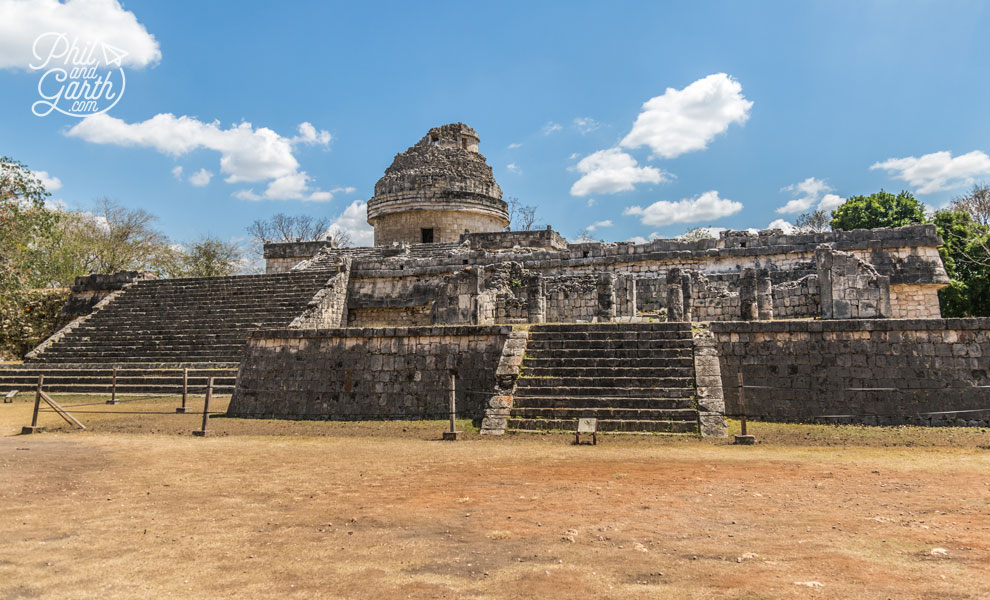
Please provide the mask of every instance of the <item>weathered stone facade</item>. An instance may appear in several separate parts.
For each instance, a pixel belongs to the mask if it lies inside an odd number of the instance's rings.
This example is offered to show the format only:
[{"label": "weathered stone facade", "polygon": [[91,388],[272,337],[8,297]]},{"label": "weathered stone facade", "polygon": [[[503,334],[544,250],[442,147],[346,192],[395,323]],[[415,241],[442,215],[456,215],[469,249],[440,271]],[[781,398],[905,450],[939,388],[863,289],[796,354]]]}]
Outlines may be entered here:
[{"label": "weathered stone facade", "polygon": [[[769,230],[758,234],[726,231],[719,240],[655,240],[646,244],[571,244],[560,250],[555,231],[466,234],[460,243],[414,244],[372,248],[325,248],[295,269],[323,268],[349,256],[353,262],[348,294],[348,323],[355,326],[446,324],[443,320],[426,319],[449,279],[469,267],[496,274],[503,265],[515,265],[510,287],[495,292],[485,283],[477,289],[481,295],[475,323],[570,322],[657,318],[657,311],[666,311],[668,320],[689,319],[693,321],[814,318],[937,317],[938,290],[949,282],[936,251],[940,242],[932,225],[901,228],[791,235]],[[603,282],[599,294],[602,310],[592,310],[591,280]],[[681,294],[671,296],[667,276],[679,273]],[[672,315],[667,304],[680,298],[680,309]]]},{"label": "weathered stone facade", "polygon": [[309,330],[291,329],[258,331],[249,339],[238,377],[237,387],[228,409],[228,415],[240,417],[347,420],[394,419],[446,419],[448,414],[450,372],[455,374],[457,412],[463,418],[482,418],[496,389],[496,371],[503,348],[512,331],[510,326],[488,327],[447,327]]},{"label": "weathered stone facade", "polygon": [[743,372],[745,385],[745,407],[747,416],[770,420],[840,423],[947,425],[989,425],[990,416],[990,319],[932,319],[916,320],[874,319],[834,321],[719,322],[710,324],[716,341],[728,415],[739,415],[737,373]]}]

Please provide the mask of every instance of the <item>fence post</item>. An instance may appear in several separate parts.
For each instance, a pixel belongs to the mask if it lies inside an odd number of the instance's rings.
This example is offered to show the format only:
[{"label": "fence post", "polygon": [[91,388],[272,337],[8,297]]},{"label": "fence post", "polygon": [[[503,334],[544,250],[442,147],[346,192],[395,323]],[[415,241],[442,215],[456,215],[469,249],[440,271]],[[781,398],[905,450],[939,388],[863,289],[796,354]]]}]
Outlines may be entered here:
[{"label": "fence post", "polygon": [[457,441],[459,433],[456,429],[456,372],[452,369],[449,373],[449,431],[443,432],[442,439],[448,441]]},{"label": "fence post", "polygon": [[737,375],[738,389],[738,400],[741,424],[741,435],[734,435],[734,443],[738,445],[751,445],[755,443],[755,436],[748,435],[747,430],[747,422],[745,406],[744,377],[742,371],[742,366],[740,365]]},{"label": "fence post", "polygon": [[116,405],[119,402],[116,400],[117,372],[117,367],[113,367],[112,372],[111,398],[111,399],[106,402],[106,404]]},{"label": "fence post", "polygon": [[183,372],[182,393],[181,406],[176,408],[176,413],[182,414],[186,413],[187,409],[188,383],[188,368],[184,368]]},{"label": "fence post", "polygon": [[43,432],[46,428],[37,425],[40,407],[40,403],[42,399],[42,391],[44,379],[44,375],[39,375],[36,391],[36,396],[33,411],[32,422],[30,426],[22,427],[21,434],[26,434],[39,433]]},{"label": "fence post", "polygon": [[205,398],[203,413],[202,427],[201,430],[193,431],[193,435],[203,437],[207,436],[209,432],[207,429],[209,418],[209,407],[212,393],[214,378],[210,377],[208,381]]}]

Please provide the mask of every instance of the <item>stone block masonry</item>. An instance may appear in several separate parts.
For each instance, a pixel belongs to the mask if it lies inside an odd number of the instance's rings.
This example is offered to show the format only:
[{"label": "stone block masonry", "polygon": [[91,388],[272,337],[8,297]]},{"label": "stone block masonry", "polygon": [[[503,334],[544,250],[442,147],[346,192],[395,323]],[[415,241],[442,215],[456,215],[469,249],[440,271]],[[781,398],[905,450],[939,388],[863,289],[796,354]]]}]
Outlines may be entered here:
[{"label": "stone block masonry", "polygon": [[741,369],[747,386],[745,404],[748,417],[789,422],[990,426],[990,319],[865,319],[861,320],[749,322],[711,322],[718,351],[727,415],[739,415],[736,375]]},{"label": "stone block masonry", "polygon": [[341,420],[407,419],[445,419],[448,413],[449,372],[456,371],[456,400],[459,418],[481,419],[496,389],[496,370],[512,328],[508,326],[452,326],[448,327],[356,328],[313,330],[278,329],[258,331],[249,339],[238,375],[237,384],[227,414],[236,417]]}]

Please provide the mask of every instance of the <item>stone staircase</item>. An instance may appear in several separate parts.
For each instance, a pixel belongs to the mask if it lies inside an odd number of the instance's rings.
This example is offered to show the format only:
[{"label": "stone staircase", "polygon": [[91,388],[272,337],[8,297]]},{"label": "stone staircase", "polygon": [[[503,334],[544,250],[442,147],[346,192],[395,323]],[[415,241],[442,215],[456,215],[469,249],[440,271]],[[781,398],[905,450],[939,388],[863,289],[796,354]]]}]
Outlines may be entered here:
[{"label": "stone staircase", "polygon": [[93,393],[110,394],[114,367],[117,367],[117,393],[180,393],[182,388],[183,369],[188,369],[189,393],[203,393],[209,376],[214,378],[214,391],[219,394],[232,393],[241,356],[248,336],[258,328],[284,328],[305,310],[309,302],[336,271],[306,270],[278,274],[209,278],[141,280],[128,287],[109,304],[65,332],[63,336],[21,364],[0,364],[0,393],[16,389],[26,393],[35,388],[39,374],[45,377],[44,389],[53,392]]},{"label": "stone staircase", "polygon": [[692,332],[688,323],[611,323],[601,324],[533,325],[530,330],[528,343],[507,426],[508,431],[529,432],[554,430],[575,431],[578,418],[597,418],[599,432],[637,433],[699,434],[699,417],[696,405]]},{"label": "stone staircase", "polygon": [[306,270],[278,274],[207,278],[144,280],[133,284],[104,309],[94,314],[34,357],[28,362],[59,363],[174,363],[239,362],[248,335],[256,329],[285,327],[306,308],[307,304],[331,276],[331,272]]}]

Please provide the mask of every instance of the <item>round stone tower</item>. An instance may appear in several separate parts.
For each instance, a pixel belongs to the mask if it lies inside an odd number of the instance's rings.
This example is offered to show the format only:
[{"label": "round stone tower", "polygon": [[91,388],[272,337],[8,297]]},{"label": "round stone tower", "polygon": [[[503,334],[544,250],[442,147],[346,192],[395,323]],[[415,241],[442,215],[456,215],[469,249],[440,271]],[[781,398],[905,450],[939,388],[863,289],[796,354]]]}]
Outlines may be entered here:
[{"label": "round stone tower", "polygon": [[502,192],[483,156],[478,152],[479,138],[474,129],[462,123],[454,123],[430,129],[426,136],[406,151],[397,155],[375,186],[375,195],[367,202],[367,220],[374,227],[375,245],[387,245],[393,242],[422,243],[458,242],[462,233],[493,232],[503,230],[509,223],[507,204],[502,199]]}]

